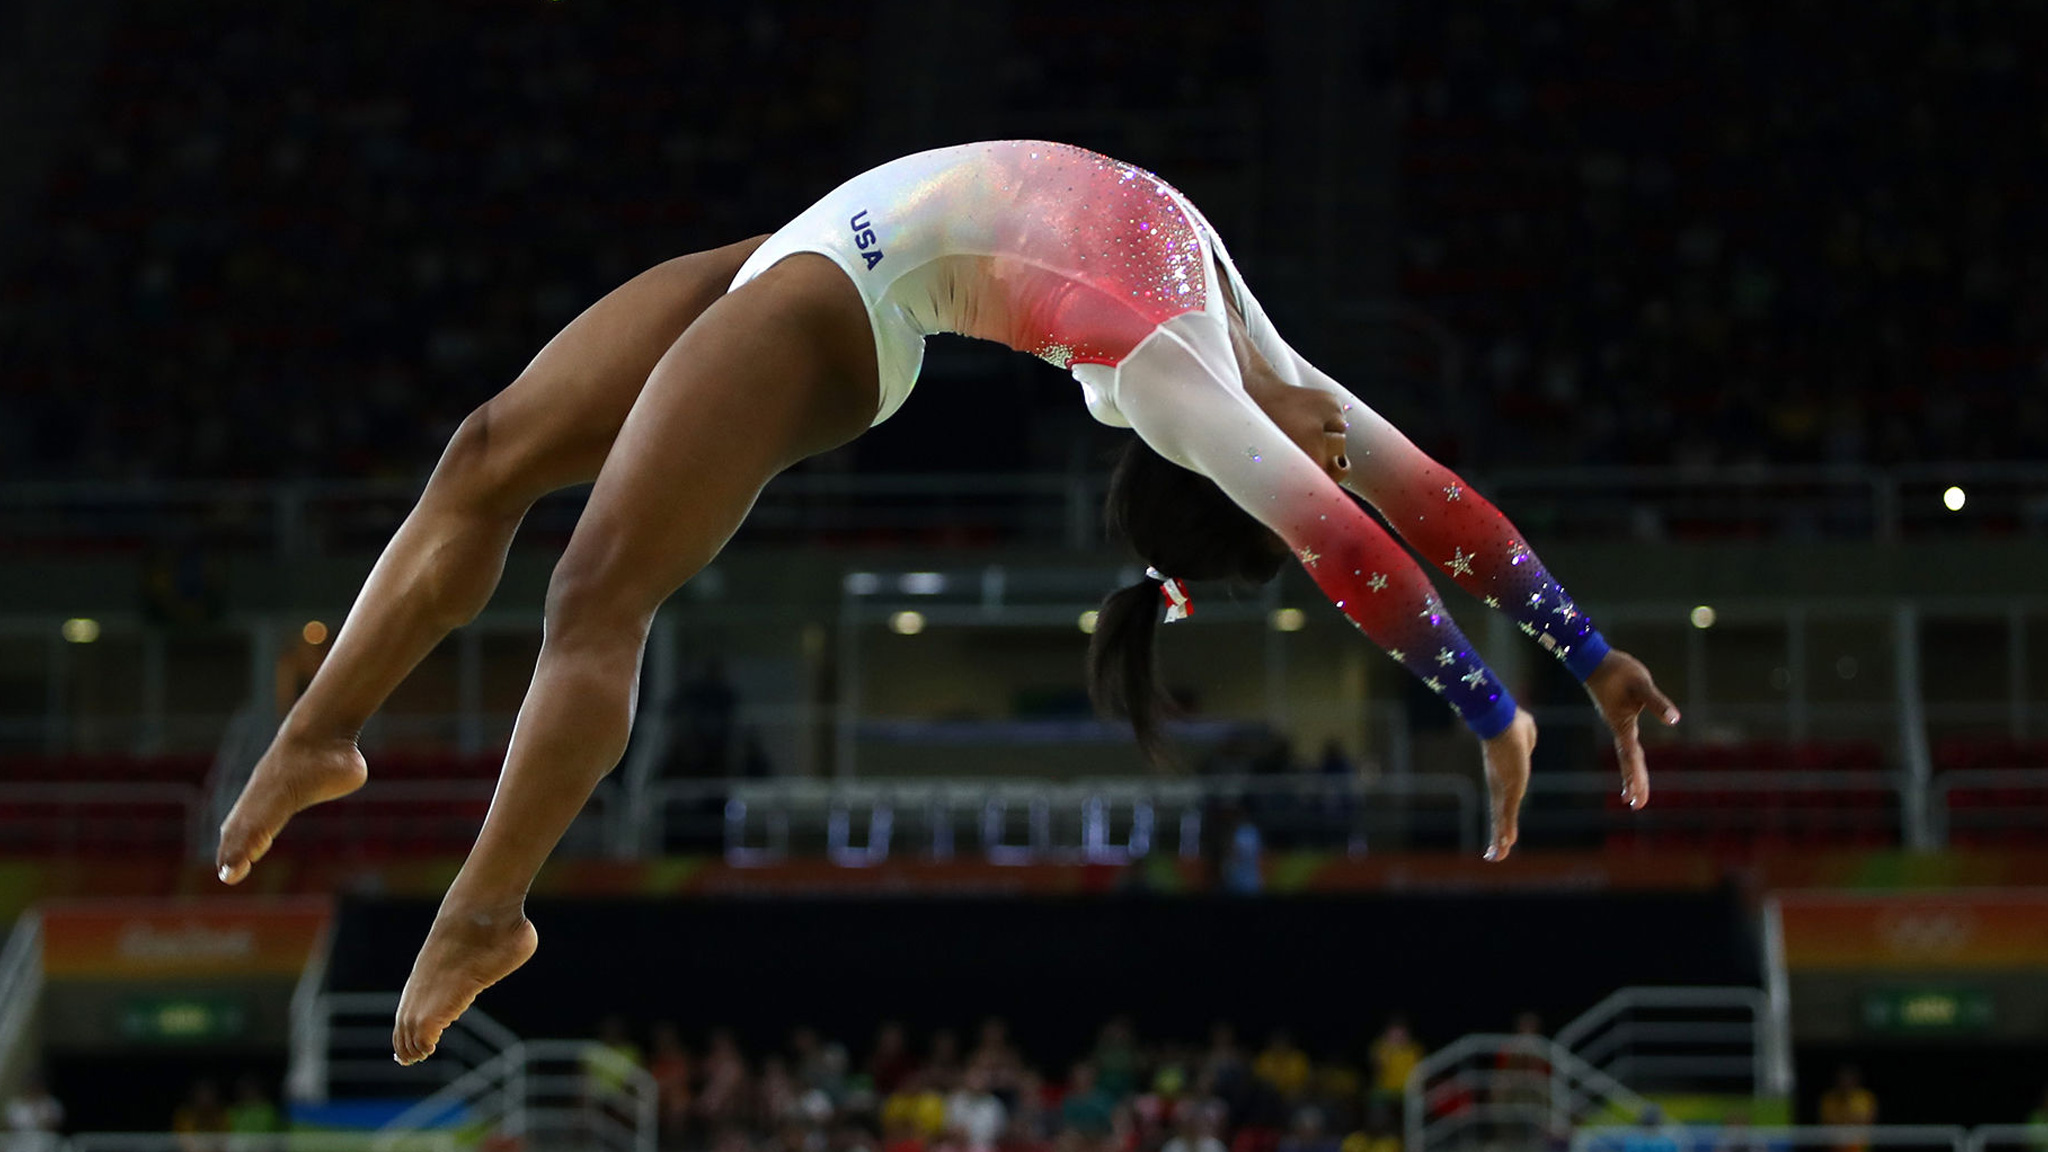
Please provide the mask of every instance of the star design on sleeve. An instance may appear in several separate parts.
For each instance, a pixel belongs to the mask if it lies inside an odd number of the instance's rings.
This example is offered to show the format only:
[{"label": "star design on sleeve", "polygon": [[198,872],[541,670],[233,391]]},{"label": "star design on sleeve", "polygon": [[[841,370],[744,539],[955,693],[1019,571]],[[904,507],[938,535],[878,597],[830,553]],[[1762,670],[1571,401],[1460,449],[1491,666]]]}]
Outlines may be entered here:
[{"label": "star design on sleeve", "polygon": [[1368,587],[1372,592],[1377,593],[1385,589],[1388,584],[1388,577],[1383,573],[1375,571],[1367,582]]},{"label": "star design on sleeve", "polygon": [[1530,554],[1527,544],[1518,538],[1510,540],[1508,545],[1509,561],[1510,565],[1519,566],[1529,558]]},{"label": "star design on sleeve", "polygon": [[1445,647],[1440,649],[1435,658],[1438,665],[1443,666],[1451,664],[1456,658],[1454,653],[1449,648]]},{"label": "star design on sleeve", "polygon": [[1543,602],[1543,595],[1540,590],[1531,594],[1528,601],[1529,608],[1540,608]]},{"label": "star design on sleeve", "polygon": [[1555,614],[1560,616],[1568,623],[1579,614],[1574,606],[1570,602],[1561,600],[1559,606],[1553,610]]},{"label": "star design on sleeve", "polygon": [[1308,547],[1304,546],[1297,550],[1296,554],[1301,563],[1308,568],[1315,568],[1321,556]]},{"label": "star design on sleeve", "polygon": [[1447,569],[1454,575],[1471,575],[1474,570],[1472,564],[1472,557],[1463,552],[1462,547],[1457,547],[1453,558],[1445,562]]},{"label": "star design on sleeve", "polygon": [[1520,630],[1524,633],[1531,636],[1536,635],[1537,629],[1530,623],[1526,621],[1521,621],[1519,625]]},{"label": "star design on sleeve", "polygon": [[1446,486],[1442,489],[1446,502],[1461,502],[1463,488],[1455,482]]},{"label": "star design on sleeve", "polygon": [[1478,665],[1471,665],[1465,674],[1458,678],[1471,688],[1478,688],[1485,678],[1486,674],[1484,668]]},{"label": "star design on sleeve", "polygon": [[1405,663],[1405,651],[1398,648],[1387,649],[1387,653],[1396,663]]},{"label": "star design on sleeve", "polygon": [[1446,686],[1440,679],[1433,675],[1424,680],[1424,684],[1432,690],[1432,692],[1440,694],[1445,690]]},{"label": "star design on sleeve", "polygon": [[1488,595],[1483,598],[1484,605],[1491,609],[1499,609],[1501,604],[1497,597],[1492,595]]},{"label": "star design on sleeve", "polygon": [[1417,617],[1428,620],[1432,626],[1440,625],[1441,617],[1438,611],[1438,606],[1434,600],[1433,596],[1425,596],[1423,606]]}]

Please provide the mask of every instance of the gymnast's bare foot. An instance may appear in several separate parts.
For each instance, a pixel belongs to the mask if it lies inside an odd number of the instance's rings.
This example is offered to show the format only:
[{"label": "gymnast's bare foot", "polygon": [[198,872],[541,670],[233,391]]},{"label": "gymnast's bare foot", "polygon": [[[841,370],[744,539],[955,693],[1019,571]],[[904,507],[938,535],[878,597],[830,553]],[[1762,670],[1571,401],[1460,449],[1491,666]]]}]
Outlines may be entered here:
[{"label": "gymnast's bare foot", "polygon": [[537,933],[518,903],[498,911],[467,911],[444,904],[414,965],[401,996],[392,1039],[395,1059],[402,1064],[412,1065],[432,1055],[444,1030],[465,1012],[478,994],[524,964],[537,948]]},{"label": "gymnast's bare foot", "polygon": [[217,873],[224,883],[238,884],[267,852],[289,819],[307,807],[344,796],[359,789],[367,779],[366,765],[352,738],[313,739],[281,731],[257,765],[222,827],[216,859]]}]

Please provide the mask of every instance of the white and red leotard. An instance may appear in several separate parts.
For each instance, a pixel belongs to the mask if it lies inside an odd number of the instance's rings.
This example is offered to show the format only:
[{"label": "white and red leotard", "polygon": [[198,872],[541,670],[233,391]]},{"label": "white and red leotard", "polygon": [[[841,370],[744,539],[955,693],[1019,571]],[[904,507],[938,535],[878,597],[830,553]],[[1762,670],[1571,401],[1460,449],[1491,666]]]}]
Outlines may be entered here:
[{"label": "white and red leotard", "polygon": [[1183,194],[1145,170],[1074,146],[1034,141],[998,141],[943,148],[895,160],[848,181],[771,237],[741,268],[734,287],[795,252],[819,252],[843,267],[868,304],[882,391],[877,424],[898,409],[916,380],[925,335],[944,331],[991,339],[1071,370],[1097,420],[1133,429],[1160,454],[1215,481],[1232,500],[1282,537],[1327,596],[1368,636],[1449,703],[1481,738],[1503,731],[1515,716],[1515,701],[1452,620],[1421,567],[1249,398],[1231,345],[1228,291],[1256,347],[1285,381],[1334,393],[1346,410],[1350,490],[1371,503],[1418,553],[1469,592],[1508,615],[1582,680],[1602,661],[1608,645],[1501,513],[1362,402],[1287,346],[1252,296],[1213,229]]}]

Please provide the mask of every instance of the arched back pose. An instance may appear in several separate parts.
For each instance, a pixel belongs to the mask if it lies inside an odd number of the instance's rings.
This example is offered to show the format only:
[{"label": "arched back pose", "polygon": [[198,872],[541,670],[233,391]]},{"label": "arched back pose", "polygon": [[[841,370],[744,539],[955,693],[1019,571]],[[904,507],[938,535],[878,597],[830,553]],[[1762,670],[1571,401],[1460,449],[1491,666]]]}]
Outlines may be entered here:
[{"label": "arched back pose", "polygon": [[[1096,417],[1139,433],[1112,483],[1110,518],[1165,577],[1270,579],[1290,551],[1351,621],[1447,700],[1481,739],[1493,798],[1492,860],[1511,849],[1536,729],[1456,627],[1419,566],[1339,486],[1370,500],[1426,560],[1519,622],[1585,682],[1615,735],[1631,804],[1649,795],[1635,719],[1647,707],[1669,724],[1678,718],[1640,663],[1609,647],[1500,513],[1281,340],[1202,216],[1180,193],[1144,170],[1068,145],[1007,140],[906,156],[847,182],[775,235],[667,262],[618,288],[566,327],[512,384],[463,421],[415,508],[378,561],[322,668],[288,717],[223,826],[217,864],[223,881],[239,883],[296,811],[359,788],[367,772],[355,738],[370,715],[427,651],[487,603],[517,523],[539,495],[594,478],[595,486],[547,591],[545,641],[480,838],[447,894],[402,995],[392,1042],[401,1062],[422,1060],[478,993],[526,961],[538,942],[522,903],[537,869],[626,745],[643,642],[657,606],[717,554],[769,479],[798,460],[844,442],[896,411],[915,382],[925,334],[948,331],[995,340],[1073,370]],[[1150,645],[1161,593],[1151,582],[1111,595],[1090,651],[1097,696],[1129,711],[1148,751],[1156,747]]]}]

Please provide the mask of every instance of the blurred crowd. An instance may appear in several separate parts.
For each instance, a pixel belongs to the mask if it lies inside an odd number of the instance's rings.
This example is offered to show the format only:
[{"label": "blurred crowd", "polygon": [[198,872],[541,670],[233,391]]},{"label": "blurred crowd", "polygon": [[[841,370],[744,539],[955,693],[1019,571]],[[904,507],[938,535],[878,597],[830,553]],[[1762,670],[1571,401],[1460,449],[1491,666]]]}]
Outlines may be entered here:
[{"label": "blurred crowd", "polygon": [[2048,169],[2043,73],[2027,64],[2048,49],[2048,4],[1979,0],[1935,5],[1883,0],[1848,9],[1827,2],[1403,3],[1392,93],[1401,127],[1404,294],[1448,325],[1467,351],[1461,405],[1486,463],[1852,463],[2033,458],[2048,430],[2048,219],[2034,207]]},{"label": "blurred crowd", "polygon": [[1243,1045],[1229,1025],[1216,1025],[1206,1045],[1143,1042],[1127,1019],[1104,1025],[1092,1049],[1057,1067],[1042,1067],[1024,1057],[1002,1019],[986,1019],[965,1043],[954,1031],[938,1030],[916,1045],[901,1023],[883,1023],[869,1048],[859,1054],[809,1028],[797,1028],[781,1050],[749,1055],[728,1031],[713,1031],[700,1051],[688,1048],[673,1024],[656,1024],[644,1049],[620,1018],[605,1020],[585,1072],[592,1107],[618,1107],[626,1090],[628,1064],[646,1068],[654,1084],[665,1147],[703,1147],[726,1152],[1399,1152],[1400,1093],[1424,1051],[1397,1015],[1361,1054],[1311,1059],[1284,1030],[1271,1033],[1258,1046]]},{"label": "blurred crowd", "polygon": [[[1141,158],[1198,193],[1224,228],[1261,218],[1295,163],[1259,143],[1301,110],[1280,106],[1260,6],[1018,4],[975,36],[973,74],[935,99],[890,93],[860,10],[816,0],[607,10],[566,4],[301,6],[230,0],[198,20],[172,5],[122,8],[84,122],[28,229],[0,264],[0,478],[418,476],[454,424],[588,302],[655,259],[770,229],[877,155],[873,116],[909,101],[937,134],[1053,133]],[[1488,466],[2021,459],[2048,436],[2048,224],[2033,206],[2048,166],[2039,58],[2048,48],[2044,0],[1876,1],[1845,21],[1838,4],[1403,0],[1342,59],[1390,102],[1398,254],[1400,292],[1443,330],[1461,365],[1437,448]],[[980,467],[1061,466],[1075,438],[1025,431],[1015,451],[975,438]],[[1281,254],[1315,239],[1285,228],[1241,246]],[[1310,303],[1270,298],[1281,323]]]}]

